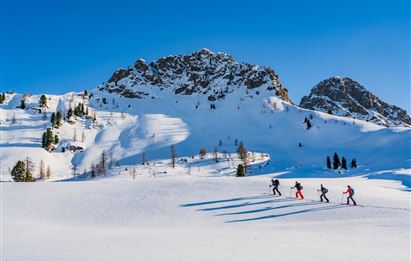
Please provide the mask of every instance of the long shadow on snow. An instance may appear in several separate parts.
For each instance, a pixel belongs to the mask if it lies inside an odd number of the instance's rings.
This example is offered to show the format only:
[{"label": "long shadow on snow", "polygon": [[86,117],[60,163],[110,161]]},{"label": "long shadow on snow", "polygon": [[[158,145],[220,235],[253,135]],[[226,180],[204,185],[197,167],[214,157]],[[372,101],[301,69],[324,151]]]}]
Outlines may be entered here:
[{"label": "long shadow on snow", "polygon": [[222,203],[236,201],[246,200],[259,199],[270,198],[273,196],[269,195],[258,195],[258,196],[240,197],[235,198],[227,199],[212,201],[207,201],[194,203],[184,204],[178,205],[181,207],[191,207],[205,205]]},{"label": "long shadow on snow", "polygon": [[215,210],[228,209],[241,207],[258,205],[271,203],[289,201],[293,201],[293,199],[281,199],[277,200],[268,200],[256,202],[251,202],[253,203],[247,202],[239,204],[222,206],[218,207],[209,208],[199,209],[199,211],[211,211]]},{"label": "long shadow on snow", "polygon": [[222,216],[239,215],[255,213],[262,212],[266,211],[273,210],[288,208],[293,207],[306,206],[323,204],[324,203],[314,202],[309,203],[311,202],[305,203],[307,202],[303,202],[301,203],[291,204],[274,207],[267,207],[259,209],[250,210],[246,211],[233,212],[229,213],[225,213],[216,215],[217,216]]},{"label": "long shadow on snow", "polygon": [[302,210],[291,212],[280,214],[270,215],[253,218],[244,219],[240,219],[227,221],[224,223],[235,223],[252,221],[256,221],[268,219],[272,219],[282,217],[293,215],[301,214],[306,213],[319,211],[323,211],[341,208],[347,207],[349,206],[340,205],[336,205],[334,206],[330,206],[317,208],[313,208]]}]

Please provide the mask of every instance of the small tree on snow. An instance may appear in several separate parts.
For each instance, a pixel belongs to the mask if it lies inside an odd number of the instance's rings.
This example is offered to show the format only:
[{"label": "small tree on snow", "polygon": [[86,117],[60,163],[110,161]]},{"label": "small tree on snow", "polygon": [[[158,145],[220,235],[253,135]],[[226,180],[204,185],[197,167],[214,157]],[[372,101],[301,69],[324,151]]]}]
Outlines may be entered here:
[{"label": "small tree on snow", "polygon": [[236,176],[239,177],[244,177],[245,175],[245,169],[243,165],[241,164],[240,163],[237,167],[237,171]]},{"label": "small tree on snow", "polygon": [[331,161],[329,156],[327,156],[326,163],[327,168],[330,169],[331,169]]},{"label": "small tree on snow", "polygon": [[357,162],[355,158],[354,157],[351,161],[351,165],[350,163],[351,168],[356,168],[357,166]]},{"label": "small tree on snow", "polygon": [[201,159],[204,159],[206,155],[206,151],[205,148],[201,148],[199,152],[199,155]]},{"label": "small tree on snow", "polygon": [[46,172],[46,178],[49,179],[51,178],[51,171],[50,166],[48,166]]},{"label": "small tree on snow", "polygon": [[338,169],[341,164],[339,158],[338,154],[336,153],[334,153],[333,160],[333,169]]},{"label": "small tree on snow", "polygon": [[175,144],[171,145],[171,158],[172,168],[175,168],[176,160],[177,155],[175,145],[173,145]]},{"label": "small tree on snow", "polygon": [[46,178],[46,173],[44,163],[42,159],[40,162],[40,170],[39,175],[41,180],[44,181]]},{"label": "small tree on snow", "polygon": [[22,161],[18,161],[11,171],[11,175],[14,181],[17,182],[22,182],[26,181],[25,170],[25,163]]},{"label": "small tree on snow", "polygon": [[341,160],[341,168],[346,169],[347,169],[347,163],[345,157],[343,156]]}]

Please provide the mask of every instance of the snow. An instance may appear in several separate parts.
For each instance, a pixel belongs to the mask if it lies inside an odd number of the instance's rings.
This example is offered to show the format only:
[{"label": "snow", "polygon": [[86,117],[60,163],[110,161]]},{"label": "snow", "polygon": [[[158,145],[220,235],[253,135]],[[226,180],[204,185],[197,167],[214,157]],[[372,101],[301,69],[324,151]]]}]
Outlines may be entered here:
[{"label": "snow", "polygon": [[[210,103],[205,95],[180,96],[167,89],[161,90],[147,86],[140,89],[149,94],[147,99],[130,99],[94,90],[92,100],[84,99],[79,94],[48,95],[47,119],[32,109],[37,107],[39,95],[26,96],[27,110],[17,109],[24,94],[7,95],[6,103],[0,106],[0,143],[3,252],[3,260],[264,260],[278,258],[285,260],[409,260],[410,180],[410,128],[387,128],[366,122],[303,109],[280,100],[265,90],[236,89],[222,101],[215,101],[216,109],[210,111]],[[58,109],[74,108],[81,101],[89,107],[91,117],[96,113],[97,123],[80,117],[52,131],[61,138],[56,150],[50,153],[41,148],[41,135],[49,125],[50,114]],[[40,159],[52,169],[51,182],[19,183],[10,182],[9,168],[28,155],[36,165],[33,175],[37,178]],[[357,158],[358,168],[338,171],[325,169],[325,158],[336,152],[349,160]],[[249,152],[251,170],[245,178],[235,178],[236,167],[241,161],[236,154],[236,141],[243,141]],[[92,163],[97,164],[102,150],[113,157],[113,168],[91,180],[89,171]],[[360,206],[352,207],[341,205],[341,193],[349,183],[356,191],[355,197]],[[289,187],[297,180],[303,184],[306,200],[291,200]],[[275,198],[267,194],[271,177],[280,178],[283,197]],[[321,184],[328,188],[331,202],[327,204],[318,202],[317,190]],[[173,143],[177,147],[177,166],[173,169],[170,162],[170,147]],[[69,145],[81,146],[85,150],[74,152],[61,152],[61,147]],[[310,130],[305,129],[304,118],[309,118],[313,126]],[[198,155],[200,148],[205,148],[208,153],[203,160]],[[217,148],[218,162],[214,162],[212,153]],[[149,165],[141,165],[144,152]],[[73,166],[77,167],[77,175],[73,177]],[[10,122],[14,114],[17,123]],[[107,104],[100,103],[105,97]]]},{"label": "snow", "polygon": [[[286,197],[273,197],[268,194],[269,175],[242,178],[224,177],[201,177],[185,175],[156,177],[138,176],[134,181],[129,175],[117,176],[92,181],[20,184],[2,183],[3,204],[4,252],[2,257],[6,260],[62,260],[263,260],[278,258],[285,260],[409,260],[409,194],[401,191],[402,186],[397,182],[385,180],[368,180],[360,177],[333,179],[298,179],[303,185],[307,200],[289,200],[289,187],[294,183],[294,179],[281,179],[280,189]],[[355,197],[360,206],[355,207],[341,205],[341,191],[350,183],[356,191]],[[330,204],[320,203],[316,192],[321,182],[329,189]]]}]

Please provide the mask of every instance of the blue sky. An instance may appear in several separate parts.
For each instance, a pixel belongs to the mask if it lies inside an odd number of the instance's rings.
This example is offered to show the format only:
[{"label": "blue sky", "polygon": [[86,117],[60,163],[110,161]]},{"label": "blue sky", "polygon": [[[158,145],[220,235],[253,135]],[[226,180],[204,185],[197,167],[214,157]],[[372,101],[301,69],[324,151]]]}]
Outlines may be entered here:
[{"label": "blue sky", "polygon": [[334,75],[349,76],[388,102],[396,104],[409,110],[410,92],[410,5],[408,0],[389,1],[385,0],[363,0],[261,1],[123,1],[76,1],[40,0],[34,1],[2,0],[1,76],[1,91],[13,89],[19,92],[44,93],[62,93],[74,90],[92,89],[98,84],[107,80],[117,67],[126,67],[140,57],[148,61],[172,54],[186,54],[204,47],[212,50],[229,53],[237,60],[271,67],[279,74],[281,82],[287,87],[294,102],[298,103],[303,95],[308,94],[310,89],[321,80]]}]

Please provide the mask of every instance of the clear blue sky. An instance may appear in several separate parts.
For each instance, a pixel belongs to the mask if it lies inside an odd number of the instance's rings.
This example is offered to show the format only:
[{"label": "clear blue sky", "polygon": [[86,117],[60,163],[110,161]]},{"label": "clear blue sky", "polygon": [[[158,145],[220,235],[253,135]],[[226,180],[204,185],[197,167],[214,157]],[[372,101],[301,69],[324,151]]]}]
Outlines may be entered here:
[{"label": "clear blue sky", "polygon": [[279,75],[282,82],[289,90],[291,98],[296,102],[321,80],[334,75],[348,76],[359,82],[386,101],[400,106],[409,110],[410,92],[410,0],[360,0],[262,1],[258,0],[240,1],[145,1],[39,0],[34,1],[2,0],[1,68],[2,72],[1,91],[13,89],[19,92],[44,93],[62,93],[74,90],[92,89],[98,84],[107,80],[115,69],[128,66],[140,57],[150,61],[166,55],[190,53],[203,47],[231,54],[237,60],[272,67]]}]

